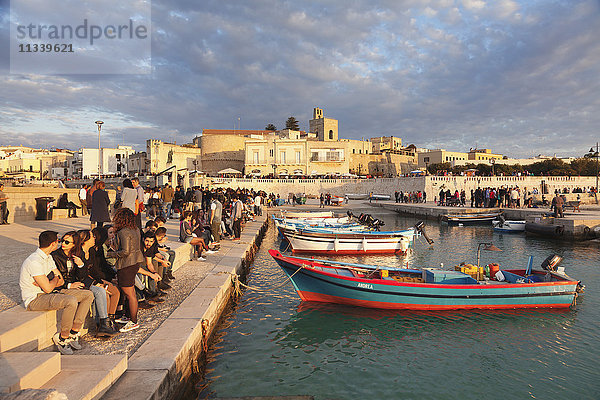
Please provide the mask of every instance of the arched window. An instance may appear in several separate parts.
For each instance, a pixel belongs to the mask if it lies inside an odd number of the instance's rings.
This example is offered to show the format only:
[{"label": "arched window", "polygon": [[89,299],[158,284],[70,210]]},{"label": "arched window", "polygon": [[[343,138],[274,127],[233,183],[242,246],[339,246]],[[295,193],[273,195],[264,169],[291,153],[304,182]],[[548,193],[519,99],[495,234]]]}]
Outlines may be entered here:
[{"label": "arched window", "polygon": [[333,130],[329,130],[329,139],[332,140],[333,140]]}]

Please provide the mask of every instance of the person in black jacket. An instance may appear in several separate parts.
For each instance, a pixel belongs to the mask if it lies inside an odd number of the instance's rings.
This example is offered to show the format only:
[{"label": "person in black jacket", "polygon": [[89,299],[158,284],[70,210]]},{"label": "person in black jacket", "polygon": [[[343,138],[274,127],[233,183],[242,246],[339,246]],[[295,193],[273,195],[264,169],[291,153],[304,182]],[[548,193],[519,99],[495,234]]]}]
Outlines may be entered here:
[{"label": "person in black jacket", "polygon": [[113,322],[114,322],[116,310],[120,299],[120,292],[116,284],[116,272],[106,260],[103,245],[108,238],[107,227],[97,227],[91,231],[95,243],[92,249],[90,249],[90,255],[93,261],[90,268],[90,274],[95,281],[105,285],[107,292],[109,296],[108,313],[111,324],[114,328]]},{"label": "person in black jacket", "polygon": [[76,213],[76,209],[80,208],[74,203],[68,200],[68,193],[63,193],[60,197],[57,203],[57,207],[55,208],[62,209],[68,209],[68,216],[69,218],[73,217],[77,217]]},{"label": "person in black jacket", "polygon": [[[113,285],[112,294],[109,292],[110,282],[103,280],[101,276],[98,276],[100,268],[98,265],[94,265],[96,262],[95,239],[90,230],[81,230],[77,232],[80,242],[79,256],[74,256],[75,265],[71,271],[71,276],[74,281],[82,282],[86,289],[91,290],[94,295],[95,300],[94,302],[98,324],[97,336],[111,337],[117,333],[113,327],[108,315],[108,302],[110,298],[111,304],[116,297],[114,308],[115,310],[118,303],[118,291]],[[92,276],[92,271],[96,272],[96,277]]]},{"label": "person in black jacket", "polygon": [[91,207],[90,218],[92,230],[96,224],[98,227],[102,227],[105,222],[110,222],[111,220],[109,212],[110,198],[109,200],[108,194],[105,190],[105,184],[102,180],[96,183],[96,190],[92,193]]}]

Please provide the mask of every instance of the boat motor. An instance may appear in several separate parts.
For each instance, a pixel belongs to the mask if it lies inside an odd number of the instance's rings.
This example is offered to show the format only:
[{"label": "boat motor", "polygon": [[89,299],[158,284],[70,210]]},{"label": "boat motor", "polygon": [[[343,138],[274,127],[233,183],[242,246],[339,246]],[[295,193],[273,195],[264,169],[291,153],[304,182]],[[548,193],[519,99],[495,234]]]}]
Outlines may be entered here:
[{"label": "boat motor", "polygon": [[415,230],[416,230],[425,238],[429,245],[431,245],[435,242],[433,240],[429,238],[425,230],[425,223],[422,221],[420,221],[414,226]]},{"label": "boat motor", "polygon": [[541,265],[541,267],[545,270],[555,272],[557,271],[557,267],[563,259],[563,258],[557,255],[551,255],[545,259]]}]

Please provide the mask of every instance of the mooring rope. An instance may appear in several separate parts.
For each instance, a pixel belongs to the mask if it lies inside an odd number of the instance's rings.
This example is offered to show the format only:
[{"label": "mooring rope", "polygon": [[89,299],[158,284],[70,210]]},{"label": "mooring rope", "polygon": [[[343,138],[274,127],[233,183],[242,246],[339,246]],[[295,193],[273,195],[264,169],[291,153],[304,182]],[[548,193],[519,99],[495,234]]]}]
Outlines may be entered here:
[{"label": "mooring rope", "polygon": [[295,272],[286,278],[283,282],[278,285],[269,287],[268,289],[265,289],[257,287],[244,284],[239,278],[239,275],[234,273],[229,273],[232,277],[234,285],[234,290],[236,298],[241,295],[241,291],[240,286],[244,287],[244,288],[260,292],[267,292],[274,289],[277,289],[284,286],[287,282],[291,280],[292,277],[302,269],[305,267],[301,265]]}]

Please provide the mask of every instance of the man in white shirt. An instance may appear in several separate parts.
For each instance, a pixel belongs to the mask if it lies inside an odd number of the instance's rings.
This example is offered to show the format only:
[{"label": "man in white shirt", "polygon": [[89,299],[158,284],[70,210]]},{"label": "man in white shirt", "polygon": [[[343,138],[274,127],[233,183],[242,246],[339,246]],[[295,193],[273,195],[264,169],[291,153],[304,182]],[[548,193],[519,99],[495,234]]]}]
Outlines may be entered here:
[{"label": "man in white shirt", "polygon": [[87,197],[87,193],[88,185],[86,184],[80,189],[79,194],[79,201],[81,205],[82,213],[84,216],[88,214],[86,199]]},{"label": "man in white shirt", "polygon": [[262,207],[261,209],[262,197],[259,195],[261,194],[257,194],[254,200],[255,214],[255,215],[259,216],[262,215]]},{"label": "man in white shirt", "polygon": [[86,317],[94,298],[92,291],[79,289],[63,289],[58,292],[54,292],[56,288],[64,285],[64,280],[54,262],[50,253],[58,248],[58,233],[53,231],[43,231],[39,236],[39,248],[24,261],[21,268],[19,283],[25,308],[32,311],[63,310],[60,327],[60,332],[54,335],[53,340],[62,354],[73,354],[73,349],[81,349],[79,342],[79,332],[83,325]]}]

